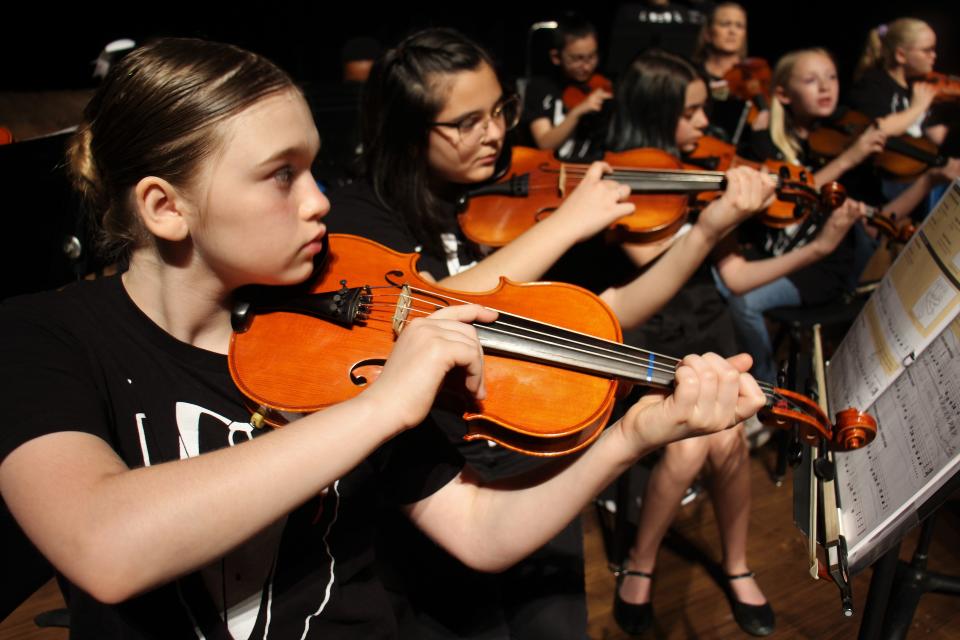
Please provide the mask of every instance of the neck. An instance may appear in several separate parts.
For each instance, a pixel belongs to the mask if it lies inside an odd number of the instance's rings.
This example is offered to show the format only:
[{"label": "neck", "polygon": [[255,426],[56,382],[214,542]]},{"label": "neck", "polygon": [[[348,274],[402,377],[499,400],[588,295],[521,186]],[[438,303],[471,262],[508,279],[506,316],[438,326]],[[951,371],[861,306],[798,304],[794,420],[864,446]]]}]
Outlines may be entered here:
[{"label": "neck", "polygon": [[718,77],[722,77],[734,67],[740,60],[740,56],[735,53],[729,53],[714,51],[710,55],[706,60],[704,64],[707,71],[711,74]]},{"label": "neck", "polygon": [[229,320],[230,293],[214,275],[208,271],[202,273],[193,265],[173,265],[163,260],[156,248],[137,249],[132,256],[129,270],[122,277],[124,286],[134,303],[155,323],[175,338],[185,343],[218,353],[227,353],[231,331]]},{"label": "neck", "polygon": [[901,66],[893,69],[887,69],[888,75],[900,86],[904,88],[908,88],[908,84],[906,74],[904,67]]}]

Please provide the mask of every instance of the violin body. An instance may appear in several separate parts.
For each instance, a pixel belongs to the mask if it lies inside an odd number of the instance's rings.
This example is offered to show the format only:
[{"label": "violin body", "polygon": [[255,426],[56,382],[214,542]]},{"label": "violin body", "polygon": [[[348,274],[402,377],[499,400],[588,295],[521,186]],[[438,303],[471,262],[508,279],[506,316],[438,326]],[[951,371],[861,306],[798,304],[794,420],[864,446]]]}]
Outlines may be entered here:
[{"label": "violin body", "polygon": [[768,62],[764,58],[753,57],[744,59],[731,68],[724,76],[730,94],[751,104],[751,108],[746,121],[753,124],[760,112],[768,109],[771,91],[772,72]]},{"label": "violin body", "polygon": [[[397,339],[393,327],[393,305],[375,306],[363,324],[344,326],[297,312],[274,312],[254,315],[247,330],[233,335],[230,348],[230,372],[237,386],[255,405],[286,413],[307,414],[353,398],[376,380]],[[466,402],[461,394],[445,394],[444,401],[458,406],[470,428],[465,439],[485,438],[512,449],[544,456],[565,454],[583,448],[597,437],[610,416],[620,385],[616,379],[485,353],[483,369],[488,398],[479,402]],[[482,293],[450,292],[420,278],[416,266],[417,254],[400,254],[364,238],[333,234],[329,240],[329,257],[309,283],[309,293],[334,292],[345,286],[384,286],[395,304],[397,288],[390,283],[402,282],[422,291],[436,291],[457,300],[420,293],[432,304],[476,303],[522,314],[535,309],[539,320],[618,343],[622,337],[619,323],[609,307],[592,294],[574,285],[537,283],[520,285],[503,280],[495,290]]]},{"label": "violin body", "polygon": [[570,83],[564,89],[562,96],[563,103],[567,110],[573,109],[583,102],[594,90],[601,89],[612,94],[613,90],[612,82],[607,78],[599,74],[595,73],[585,83]]},{"label": "violin body", "polygon": [[[887,139],[884,151],[874,155],[873,161],[876,166],[891,175],[906,179],[915,177],[931,166],[944,166],[948,160],[939,153],[938,147],[927,139],[904,135]],[[856,138],[874,123],[867,115],[851,110],[846,110],[840,117],[827,120],[809,134],[808,142],[813,153],[824,158],[833,158],[838,156],[856,140]]]},{"label": "violin body", "polygon": [[948,101],[954,101],[960,98],[960,77],[937,72],[931,72],[918,79],[921,81],[930,83],[936,86],[937,93],[935,101],[939,102]]},{"label": "violin body", "polygon": [[[459,222],[465,236],[479,244],[494,247],[504,246],[556,210],[577,184],[587,166],[558,161],[551,151],[522,147],[513,147],[509,173],[493,185],[473,190],[461,203]],[[689,199],[686,194],[654,193],[636,193],[629,198],[638,207],[635,212],[616,221],[610,228],[611,235],[620,241],[653,242],[672,236],[685,221]],[[682,163],[671,155],[654,149],[605,154],[604,160],[614,166],[631,167],[642,166],[653,169],[682,169]]]}]

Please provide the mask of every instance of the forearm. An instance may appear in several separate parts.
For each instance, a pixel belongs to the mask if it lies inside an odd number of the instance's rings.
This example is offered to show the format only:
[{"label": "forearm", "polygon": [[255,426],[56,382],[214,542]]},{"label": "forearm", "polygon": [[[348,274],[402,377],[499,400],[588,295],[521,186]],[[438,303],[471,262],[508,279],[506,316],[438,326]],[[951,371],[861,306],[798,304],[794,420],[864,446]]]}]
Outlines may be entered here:
[{"label": "forearm", "polygon": [[850,147],[839,156],[835,158],[823,167],[814,173],[814,177],[815,185],[818,189],[827,183],[839,180],[844,174],[858,165],[860,161],[853,157]]},{"label": "forearm", "polygon": [[698,225],[694,225],[691,229],[673,244],[660,259],[636,279],[621,287],[614,287],[606,290],[600,296],[614,311],[623,327],[630,328],[637,326],[646,321],[664,306],[690,278],[712,249],[717,241]]},{"label": "forearm", "polygon": [[563,121],[554,126],[547,118],[542,118],[531,123],[531,133],[539,149],[557,149],[572,136],[579,122],[579,112],[572,111],[567,113]]},{"label": "forearm", "polygon": [[718,272],[726,287],[735,295],[742,295],[752,290],[786,276],[825,257],[826,253],[820,249],[818,244],[812,242],[782,255],[750,262],[739,255],[728,256],[718,264]]},{"label": "forearm", "polygon": [[909,215],[923,200],[929,192],[933,185],[933,181],[929,173],[924,173],[910,184],[907,188],[883,206],[881,212],[887,216],[895,215],[899,218]]},{"label": "forearm", "polygon": [[889,136],[897,136],[905,134],[910,127],[924,116],[928,107],[921,103],[915,103],[903,111],[892,113],[879,119],[879,126],[881,130]]},{"label": "forearm", "polygon": [[130,470],[102,441],[85,433],[64,432],[32,440],[11,453],[0,468],[0,490],[29,536],[58,569],[98,599],[117,602],[210,563],[247,540],[343,476],[393,433],[393,427],[367,402],[359,398],[328,409],[246,443],[188,459]]},{"label": "forearm", "polygon": [[634,444],[624,437],[618,423],[605,431],[592,446],[574,459],[558,460],[541,472],[484,486],[468,479],[459,479],[459,486],[450,488],[468,497],[458,499],[453,507],[458,513],[452,514],[445,510],[451,506],[442,495],[409,507],[412,519],[439,517],[430,510],[445,514],[443,536],[436,541],[467,565],[482,571],[502,571],[543,545],[582,511],[583,507],[642,454],[653,450],[653,445],[638,453]]}]

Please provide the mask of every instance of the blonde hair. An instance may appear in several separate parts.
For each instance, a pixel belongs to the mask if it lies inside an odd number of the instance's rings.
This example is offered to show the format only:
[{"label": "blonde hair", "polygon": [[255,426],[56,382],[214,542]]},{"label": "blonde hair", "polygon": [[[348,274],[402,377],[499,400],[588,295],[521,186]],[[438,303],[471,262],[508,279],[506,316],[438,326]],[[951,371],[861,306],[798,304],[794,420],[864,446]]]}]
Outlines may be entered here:
[{"label": "blonde hair", "polygon": [[864,49],[854,73],[854,81],[858,80],[865,72],[873,68],[892,69],[897,66],[896,53],[898,48],[902,48],[912,44],[917,41],[924,30],[931,29],[927,23],[919,19],[907,17],[903,17],[884,25],[877,26],[869,31]]},{"label": "blonde hair", "polygon": [[[712,47],[710,40],[710,30],[715,23],[717,14],[721,9],[730,8],[734,8],[740,10],[746,20],[747,14],[746,10],[740,3],[732,2],[723,2],[715,6],[711,12],[707,21],[702,25],[698,34],[697,40],[691,60],[701,65],[705,60]],[[742,59],[747,57],[747,39],[745,37],[740,49],[736,54]]]},{"label": "blonde hair", "polygon": [[[799,154],[801,150],[801,144],[794,132],[794,117],[791,111],[786,108],[776,97],[771,101],[770,110],[770,120],[769,129],[772,142],[783,155],[785,160],[792,164],[799,164]],[[803,56],[810,55],[824,55],[833,62],[831,54],[825,49],[817,47],[789,52],[779,59],[773,71],[772,78],[772,88],[786,88],[796,65]]]}]

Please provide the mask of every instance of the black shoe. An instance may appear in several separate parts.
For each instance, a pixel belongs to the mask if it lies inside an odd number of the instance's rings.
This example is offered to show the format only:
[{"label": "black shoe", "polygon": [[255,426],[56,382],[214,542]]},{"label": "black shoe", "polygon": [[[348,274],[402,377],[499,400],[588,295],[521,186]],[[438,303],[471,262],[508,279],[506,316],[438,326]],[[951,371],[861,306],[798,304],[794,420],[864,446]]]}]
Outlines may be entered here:
[{"label": "black shoe", "polygon": [[632,635],[639,635],[651,627],[653,622],[652,595],[651,591],[651,600],[642,604],[634,604],[624,601],[619,594],[620,588],[624,578],[629,576],[644,577],[652,580],[652,575],[646,572],[622,569],[616,572],[617,579],[615,589],[613,611],[614,618],[620,628],[625,632]]},{"label": "black shoe", "polygon": [[[772,634],[775,628],[775,617],[772,608],[768,602],[761,605],[750,605],[737,600],[732,588],[727,584],[727,594],[735,620],[741,629],[751,635],[761,637]],[[754,577],[753,571],[741,574],[725,576],[728,583],[734,580]]]}]

